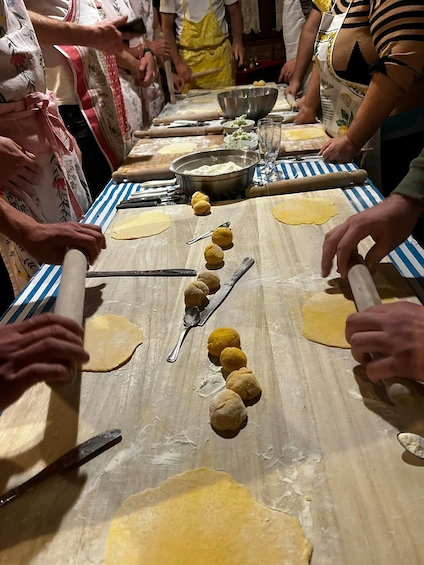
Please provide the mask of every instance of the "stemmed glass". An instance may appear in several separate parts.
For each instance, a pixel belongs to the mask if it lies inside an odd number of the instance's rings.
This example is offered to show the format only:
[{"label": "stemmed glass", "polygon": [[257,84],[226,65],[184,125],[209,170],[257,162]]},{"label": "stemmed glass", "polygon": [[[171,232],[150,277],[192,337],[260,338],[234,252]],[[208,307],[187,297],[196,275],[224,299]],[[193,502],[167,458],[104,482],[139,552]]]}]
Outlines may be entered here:
[{"label": "stemmed glass", "polygon": [[257,131],[259,144],[261,153],[264,155],[265,166],[263,172],[265,174],[267,182],[280,179],[278,172],[277,172],[275,163],[279,153],[281,140],[281,123],[270,118],[263,118],[258,121]]}]

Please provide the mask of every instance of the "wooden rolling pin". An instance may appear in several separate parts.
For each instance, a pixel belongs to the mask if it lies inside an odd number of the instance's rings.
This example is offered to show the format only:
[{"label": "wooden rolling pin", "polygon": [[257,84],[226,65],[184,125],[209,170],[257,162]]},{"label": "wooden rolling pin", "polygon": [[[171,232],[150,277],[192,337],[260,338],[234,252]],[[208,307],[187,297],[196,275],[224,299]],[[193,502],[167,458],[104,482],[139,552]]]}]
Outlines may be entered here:
[{"label": "wooden rolling pin", "polygon": [[[362,311],[372,306],[378,305],[382,303],[374,282],[370,273],[362,258],[356,253],[352,253],[349,264],[348,279],[355,302],[358,311]],[[396,405],[402,407],[409,407],[413,405],[414,401],[414,384],[407,379],[393,377],[393,378],[383,380],[389,399]]]},{"label": "wooden rolling pin", "polygon": [[223,117],[223,113],[218,110],[212,111],[181,115],[168,116],[158,117],[153,119],[153,125],[169,124],[177,120],[202,121],[218,120]]},{"label": "wooden rolling pin", "polygon": [[[54,313],[71,319],[82,325],[84,307],[86,274],[88,263],[86,255],[80,249],[71,248],[66,253],[63,264],[59,288],[54,310]],[[72,381],[77,373],[77,368],[75,364],[72,368]],[[63,383],[61,383],[56,386],[63,387]]]},{"label": "wooden rolling pin", "polygon": [[296,100],[293,95],[289,94],[285,94],[286,99],[292,111],[298,111],[298,105]]},{"label": "wooden rolling pin", "polygon": [[190,136],[221,134],[223,133],[223,128],[220,124],[216,126],[200,126],[186,127],[162,128],[158,127],[147,130],[138,130],[134,132],[134,136],[138,138],[158,138],[167,137]]},{"label": "wooden rolling pin", "polygon": [[150,168],[142,169],[126,172],[121,172],[119,169],[112,174],[112,178],[116,183],[125,182],[138,182],[150,180],[163,179],[173,179],[175,175],[170,171],[168,167],[162,167],[160,168]]},{"label": "wooden rolling pin", "polygon": [[[164,67],[167,84],[169,94],[170,98],[170,104],[174,105],[176,102],[175,89],[172,74],[172,70],[170,57],[166,56],[164,59]],[[159,38],[164,39],[165,37],[163,32],[160,31]]]},{"label": "wooden rolling pin", "polygon": [[202,71],[196,72],[192,74],[192,79],[201,78],[199,77],[207,76],[212,74],[216,74],[222,71],[222,67],[215,67],[217,68],[213,68]]},{"label": "wooden rolling pin", "polygon": [[367,173],[364,169],[359,169],[351,172],[347,171],[322,174],[310,177],[304,177],[273,182],[260,186],[253,186],[246,189],[245,194],[246,198],[271,195],[276,195],[299,192],[304,192],[324,189],[339,188],[344,188],[353,185],[360,185],[364,183],[367,178]]}]

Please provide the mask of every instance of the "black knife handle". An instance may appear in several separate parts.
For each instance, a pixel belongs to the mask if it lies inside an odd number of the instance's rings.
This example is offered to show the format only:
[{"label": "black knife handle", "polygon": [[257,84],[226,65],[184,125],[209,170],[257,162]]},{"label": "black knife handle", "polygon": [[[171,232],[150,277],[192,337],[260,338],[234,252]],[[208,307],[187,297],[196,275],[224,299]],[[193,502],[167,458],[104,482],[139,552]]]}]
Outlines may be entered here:
[{"label": "black knife handle", "polygon": [[0,496],[0,508],[8,504],[25,493],[56,474],[60,474],[82,465],[121,441],[122,439],[121,430],[114,429],[95,436],[69,451],[54,461],[37,474],[28,480]]}]

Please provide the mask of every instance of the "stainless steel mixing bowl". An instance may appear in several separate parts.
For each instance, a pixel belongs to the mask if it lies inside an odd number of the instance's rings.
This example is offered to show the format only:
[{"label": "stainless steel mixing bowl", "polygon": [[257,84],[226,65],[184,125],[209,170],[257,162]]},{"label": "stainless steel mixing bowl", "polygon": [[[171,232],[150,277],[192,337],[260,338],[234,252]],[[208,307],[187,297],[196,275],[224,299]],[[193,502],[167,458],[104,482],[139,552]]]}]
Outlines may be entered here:
[{"label": "stainless steel mixing bowl", "polygon": [[[238,197],[252,183],[255,167],[259,162],[260,158],[257,152],[237,149],[217,149],[208,151],[193,153],[178,158],[173,161],[169,168],[176,175],[177,181],[185,193],[190,196],[197,191],[201,191],[208,195],[211,200],[221,200]],[[202,166],[227,163],[231,161],[243,168],[238,171],[215,175],[206,175],[190,174],[190,171]]]},{"label": "stainless steel mixing bowl", "polygon": [[274,106],[278,96],[278,89],[270,87],[251,87],[249,88],[238,89],[222,92],[217,95],[219,104],[225,116],[231,119],[245,114],[248,118],[256,121],[268,115]]}]

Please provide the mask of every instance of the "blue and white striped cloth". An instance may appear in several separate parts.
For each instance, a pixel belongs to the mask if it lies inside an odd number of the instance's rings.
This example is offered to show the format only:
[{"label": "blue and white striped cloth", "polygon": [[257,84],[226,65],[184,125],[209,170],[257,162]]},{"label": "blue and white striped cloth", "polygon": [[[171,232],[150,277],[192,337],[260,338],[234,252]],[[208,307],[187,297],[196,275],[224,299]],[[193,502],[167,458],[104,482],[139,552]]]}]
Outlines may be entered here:
[{"label": "blue and white striped cloth", "polygon": [[[60,279],[61,267],[57,266],[43,265],[18,297],[0,321],[0,325],[25,319],[37,314],[52,310],[56,297]],[[104,190],[87,213],[83,222],[99,225],[105,231],[113,219],[116,211],[116,206],[120,201],[128,198],[130,194],[136,191],[142,192],[145,190],[136,183],[122,183],[118,185],[111,181]],[[424,251],[411,236],[407,241],[394,250],[389,256],[391,260],[403,276],[408,279],[414,279],[424,290]],[[353,164],[330,164],[320,160],[305,160],[281,163],[277,166],[283,178],[297,178],[338,171],[350,171],[358,168]],[[358,212],[371,207],[383,199],[382,195],[369,181],[367,184],[344,190],[346,196]],[[262,178],[260,169],[258,166],[254,181],[261,182]]]}]

